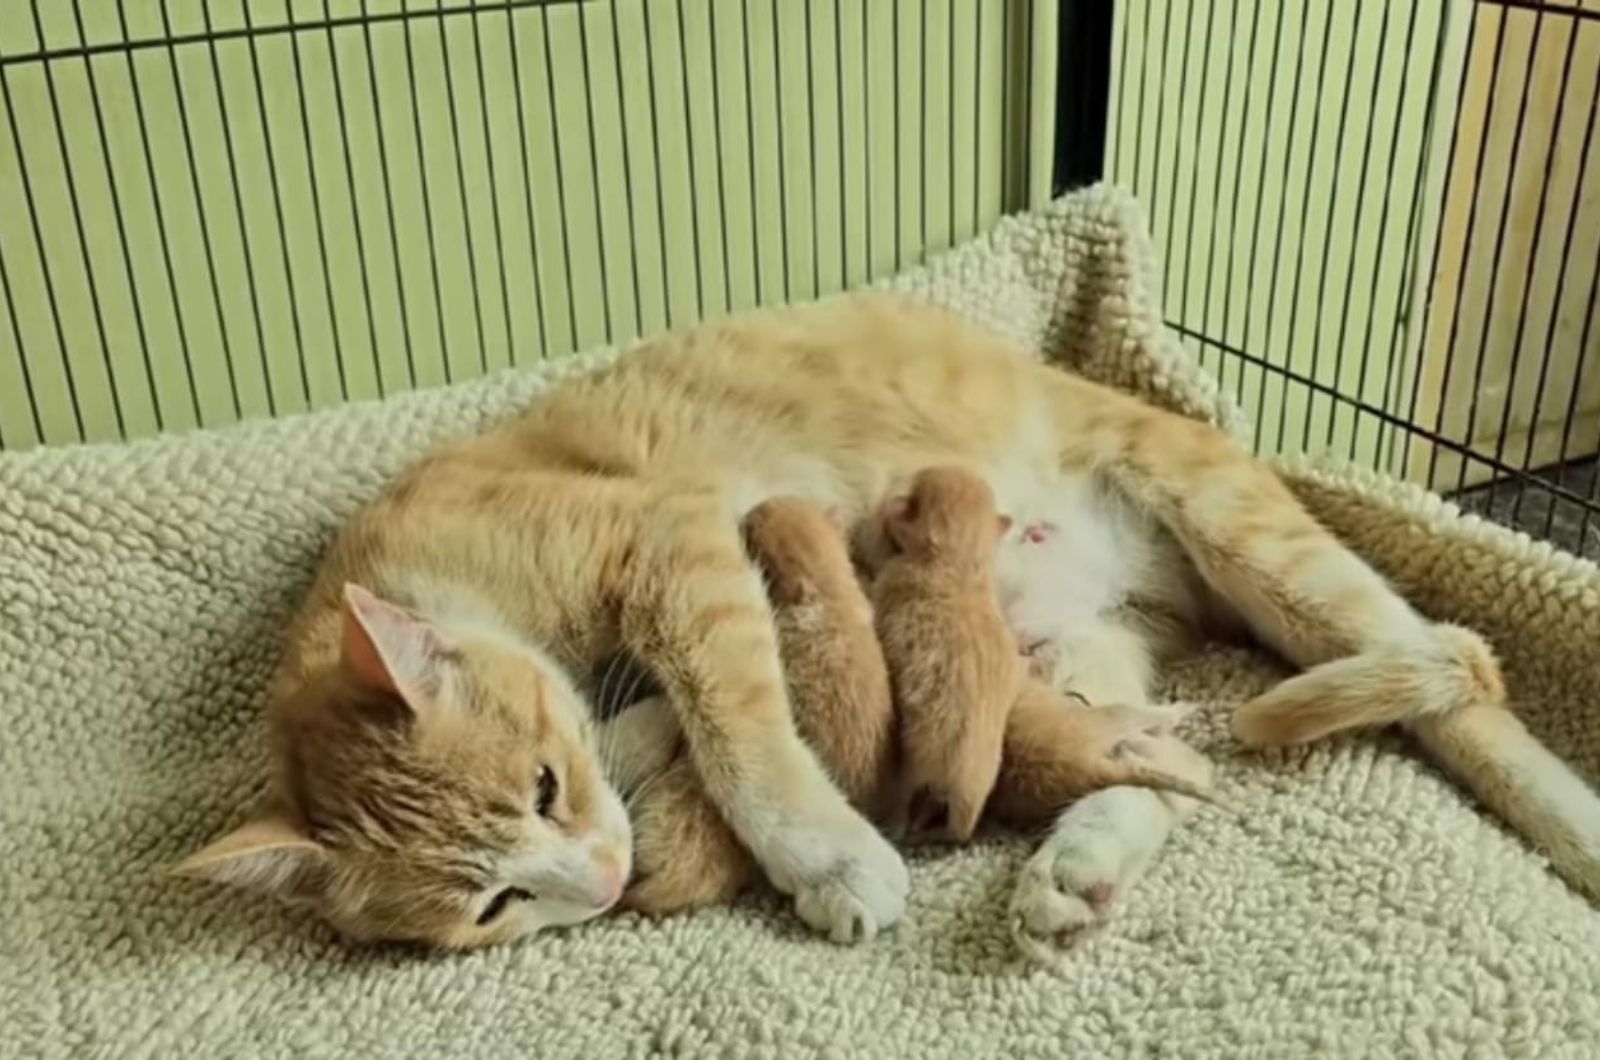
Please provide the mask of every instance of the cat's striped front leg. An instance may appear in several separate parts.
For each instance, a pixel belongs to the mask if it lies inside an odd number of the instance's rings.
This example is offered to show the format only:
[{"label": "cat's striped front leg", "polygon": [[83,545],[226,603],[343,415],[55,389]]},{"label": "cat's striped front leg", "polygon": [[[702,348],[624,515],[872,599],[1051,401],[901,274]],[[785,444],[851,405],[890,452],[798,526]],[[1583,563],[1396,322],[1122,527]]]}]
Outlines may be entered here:
[{"label": "cat's striped front leg", "polygon": [[798,914],[813,927],[840,942],[865,940],[900,919],[910,881],[901,856],[847,801],[800,738],[791,717],[773,621],[760,578],[744,552],[735,522],[721,505],[697,496],[671,499],[657,506],[648,535],[634,554],[623,609],[623,635],[631,650],[656,673],[682,726],[693,762],[712,801],[778,889],[793,896]]}]

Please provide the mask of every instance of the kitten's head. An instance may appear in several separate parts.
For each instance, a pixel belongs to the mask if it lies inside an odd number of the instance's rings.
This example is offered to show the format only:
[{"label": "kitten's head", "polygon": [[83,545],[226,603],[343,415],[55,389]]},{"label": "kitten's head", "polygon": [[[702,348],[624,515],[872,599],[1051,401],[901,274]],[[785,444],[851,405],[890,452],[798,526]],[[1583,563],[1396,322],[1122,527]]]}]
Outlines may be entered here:
[{"label": "kitten's head", "polygon": [[759,505],[745,517],[743,529],[747,546],[766,576],[769,596],[776,605],[803,603],[834,586],[855,584],[856,575],[850,559],[842,514],[795,498],[774,498]]},{"label": "kitten's head", "polygon": [[1011,518],[997,514],[994,492],[983,478],[961,467],[934,467],[921,470],[912,481],[909,493],[891,500],[883,515],[888,536],[899,553],[923,560],[986,560],[993,556],[1000,539],[1011,524]]},{"label": "kitten's head", "polygon": [[283,705],[278,735],[281,771],[273,808],[191,856],[175,871],[270,893],[314,908],[341,931],[355,938],[415,941],[450,948],[481,946],[592,918],[617,903],[630,869],[631,834],[624,807],[601,773],[586,708],[558,667],[494,631],[446,634],[425,619],[352,585],[343,592],[340,665]]}]

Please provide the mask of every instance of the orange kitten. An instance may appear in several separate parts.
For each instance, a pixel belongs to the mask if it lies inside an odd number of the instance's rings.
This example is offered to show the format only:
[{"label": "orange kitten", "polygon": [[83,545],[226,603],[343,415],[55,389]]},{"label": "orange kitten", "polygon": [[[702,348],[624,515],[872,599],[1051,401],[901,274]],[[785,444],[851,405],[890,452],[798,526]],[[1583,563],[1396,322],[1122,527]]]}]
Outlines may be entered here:
[{"label": "orange kitten", "polygon": [[[907,495],[891,501],[884,514],[887,534],[897,551],[881,568],[872,585],[878,632],[892,672],[900,740],[900,773],[890,815],[895,825],[920,836],[941,835],[958,840],[970,839],[998,778],[1005,777],[1005,820],[1034,826],[1088,792],[1118,785],[1137,785],[1211,800],[1203,782],[1171,773],[1148,759],[1177,718],[1169,712],[1132,706],[1092,706],[1085,700],[1064,696],[1029,676],[1016,637],[999,610],[993,564],[998,539],[1010,529],[1010,519],[996,513],[993,492],[982,479],[960,467],[935,467],[918,473]],[[1023,718],[1010,719],[1019,699],[1026,707]]]},{"label": "orange kitten", "polygon": [[[893,707],[889,678],[868,602],[862,590],[840,529],[821,508],[790,497],[760,504],[745,520],[745,536],[753,558],[766,576],[797,727],[853,801],[869,812],[881,801],[876,794],[892,776]],[[1207,797],[1208,762],[1166,734],[1183,713],[1159,708],[1093,707],[1030,682],[1004,732],[1005,746],[996,793],[998,818],[1022,828],[1043,824],[1080,794],[1116,784],[1140,784]],[[693,783],[686,758],[655,753],[677,738],[663,704],[653,700],[629,707],[611,727],[609,755],[633,809],[638,877],[630,887],[623,904],[646,913],[674,912],[731,898],[754,878],[756,867]],[[961,748],[938,746],[937,739],[958,739],[964,721],[960,702],[926,704],[933,712],[919,729],[930,743],[924,758],[956,760]],[[1190,782],[1158,767],[1149,757],[1167,744],[1200,779]]]},{"label": "orange kitten", "polygon": [[894,552],[876,574],[871,587],[878,634],[890,670],[899,737],[899,772],[891,816],[895,825],[919,836],[943,835],[960,841],[971,837],[1000,767],[1006,720],[1025,671],[1014,638],[1000,615],[993,570],[996,545],[1010,522],[996,513],[993,492],[983,479],[960,467],[933,467],[917,473],[906,496],[891,500],[882,517]]},{"label": "orange kitten", "polygon": [[861,586],[842,528],[821,507],[793,498],[777,498],[757,506],[744,520],[745,536],[752,555],[764,573],[797,728],[853,804],[869,814],[879,810],[880,789],[890,772],[894,714],[888,670],[874,628],[873,609]]}]

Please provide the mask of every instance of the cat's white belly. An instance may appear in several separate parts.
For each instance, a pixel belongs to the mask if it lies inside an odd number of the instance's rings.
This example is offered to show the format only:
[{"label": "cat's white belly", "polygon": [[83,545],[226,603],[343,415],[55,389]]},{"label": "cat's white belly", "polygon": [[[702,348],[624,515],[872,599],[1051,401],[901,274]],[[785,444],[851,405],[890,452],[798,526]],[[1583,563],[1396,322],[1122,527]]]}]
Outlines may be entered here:
[{"label": "cat's white belly", "polygon": [[1147,532],[1123,506],[1105,495],[1083,476],[1069,475],[1030,485],[1027,495],[1013,500],[1008,511],[1014,521],[997,554],[996,569],[1004,613],[1025,648],[1037,642],[1069,640],[1098,622],[1103,614],[1124,602],[1149,575],[1152,563]]}]

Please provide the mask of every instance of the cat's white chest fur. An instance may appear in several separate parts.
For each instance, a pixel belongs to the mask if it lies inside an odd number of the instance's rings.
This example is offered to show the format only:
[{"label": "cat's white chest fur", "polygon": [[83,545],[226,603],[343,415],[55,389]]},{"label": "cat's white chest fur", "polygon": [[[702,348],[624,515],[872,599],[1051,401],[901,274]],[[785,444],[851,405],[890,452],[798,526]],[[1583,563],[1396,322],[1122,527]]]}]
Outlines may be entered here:
[{"label": "cat's white chest fur", "polygon": [[1024,650],[1077,638],[1093,627],[1104,613],[1124,602],[1148,574],[1152,557],[1147,554],[1146,536],[1127,506],[1098,490],[1085,477],[1065,476],[1047,483],[1011,481],[1003,484],[1002,511],[1013,519],[997,551],[996,572],[1002,611]]}]

